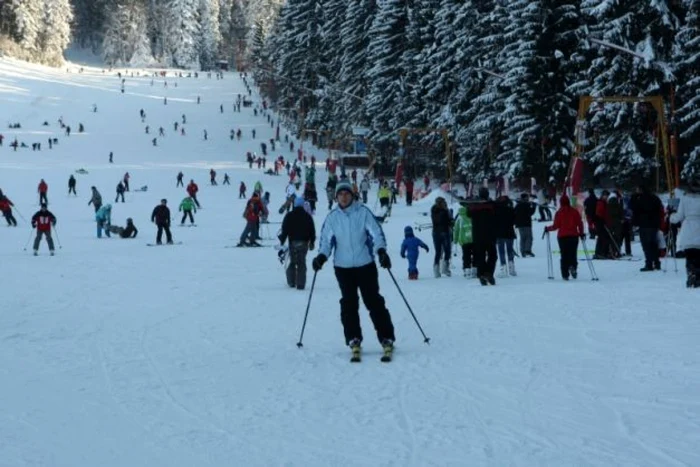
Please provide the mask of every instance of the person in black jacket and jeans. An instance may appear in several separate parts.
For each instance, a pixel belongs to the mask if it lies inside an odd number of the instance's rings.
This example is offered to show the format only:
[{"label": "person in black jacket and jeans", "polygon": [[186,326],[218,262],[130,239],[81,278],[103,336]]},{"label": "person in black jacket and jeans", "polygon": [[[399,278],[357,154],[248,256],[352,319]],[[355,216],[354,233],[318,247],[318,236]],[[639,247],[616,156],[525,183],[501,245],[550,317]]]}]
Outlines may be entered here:
[{"label": "person in black jacket and jeans", "polygon": [[468,205],[467,215],[472,219],[472,233],[474,249],[474,262],[477,268],[477,275],[482,285],[495,285],[494,273],[496,264],[495,205],[493,201],[489,199],[489,190],[485,187],[479,188],[479,201]]},{"label": "person in black jacket and jeans", "polygon": [[[451,235],[452,219],[449,212],[446,201],[443,197],[437,197],[434,204],[431,209],[432,231],[432,235],[435,251],[434,264],[433,268],[435,278],[441,277],[441,273],[449,277],[451,274],[450,269],[451,247]],[[444,253],[444,260],[442,258]]]},{"label": "person in black jacket and jeans", "polygon": [[631,200],[632,218],[632,224],[639,227],[640,239],[645,257],[645,266],[640,270],[645,272],[661,268],[657,238],[658,232],[661,226],[663,207],[662,201],[645,186],[641,185]]},{"label": "person in black jacket and jeans", "polygon": [[162,198],[161,204],[155,207],[152,213],[151,220],[156,224],[158,229],[157,232],[156,244],[161,245],[162,243],[162,234],[164,230],[166,234],[167,244],[173,244],[173,241],[170,229],[170,211],[167,205],[167,200]]},{"label": "person in black jacket and jeans", "polygon": [[537,209],[537,205],[533,202],[531,202],[527,193],[523,193],[514,208],[515,214],[514,224],[518,231],[520,239],[520,253],[521,257],[533,257],[535,256],[532,251],[533,237],[532,230],[532,217]]},{"label": "person in black jacket and jeans", "polygon": [[312,216],[308,214],[304,208],[304,197],[297,197],[294,202],[294,208],[288,213],[284,217],[279,239],[282,246],[289,237],[289,251],[290,259],[289,264],[286,270],[286,277],[289,287],[295,287],[299,290],[304,290],[306,281],[306,255],[309,250],[313,251],[316,238],[315,226]]}]

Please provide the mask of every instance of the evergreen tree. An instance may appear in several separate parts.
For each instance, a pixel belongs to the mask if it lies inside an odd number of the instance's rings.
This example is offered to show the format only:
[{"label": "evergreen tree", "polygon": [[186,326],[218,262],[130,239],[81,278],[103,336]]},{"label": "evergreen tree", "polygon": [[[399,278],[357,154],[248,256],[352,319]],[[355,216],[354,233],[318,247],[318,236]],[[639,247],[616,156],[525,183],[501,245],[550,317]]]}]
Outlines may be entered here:
[{"label": "evergreen tree", "polygon": [[143,42],[148,40],[145,36],[147,15],[145,5],[139,0],[119,0],[108,16],[102,45],[103,57],[106,63],[112,65],[123,66],[130,63],[135,54],[137,47],[141,47],[139,59],[144,59]]},{"label": "evergreen tree", "polygon": [[200,33],[199,46],[199,61],[202,69],[209,69],[213,68],[218,54],[219,46],[221,42],[221,34],[219,22],[219,0],[200,0],[200,5],[199,14],[200,22],[199,29]]},{"label": "evergreen tree", "polygon": [[198,37],[199,37],[198,10],[198,0],[169,0],[167,20],[164,39],[166,56],[164,57],[173,66],[183,68],[198,68],[199,62]]},{"label": "evergreen tree", "polygon": [[36,56],[39,50],[38,43],[39,35],[42,28],[44,8],[44,0],[15,0],[11,5],[15,23],[14,32],[15,30],[15,37],[19,45],[25,50]]},{"label": "evergreen tree", "polygon": [[39,60],[44,63],[56,66],[63,64],[63,52],[67,47],[70,42],[71,36],[70,26],[73,16],[71,6],[69,0],[44,0],[43,13],[37,39],[37,47],[40,52]]},{"label": "evergreen tree", "polygon": [[400,101],[401,91],[401,78],[404,72],[399,65],[399,60],[406,47],[405,34],[408,23],[408,12],[404,0],[387,0],[378,4],[378,10],[369,32],[370,38],[367,55],[367,59],[370,66],[365,73],[365,77],[369,84],[369,92],[365,101],[366,111],[371,118],[372,123],[373,137],[378,141],[383,141],[393,137],[395,132],[402,124],[395,119],[396,108],[395,103]]},{"label": "evergreen tree", "polygon": [[700,2],[693,0],[683,0],[686,11],[685,20],[676,37],[677,46],[679,50],[677,58],[679,81],[677,96],[681,106],[678,111],[679,140],[679,155],[687,157],[682,175],[685,180],[700,177],[700,71],[700,19]]}]

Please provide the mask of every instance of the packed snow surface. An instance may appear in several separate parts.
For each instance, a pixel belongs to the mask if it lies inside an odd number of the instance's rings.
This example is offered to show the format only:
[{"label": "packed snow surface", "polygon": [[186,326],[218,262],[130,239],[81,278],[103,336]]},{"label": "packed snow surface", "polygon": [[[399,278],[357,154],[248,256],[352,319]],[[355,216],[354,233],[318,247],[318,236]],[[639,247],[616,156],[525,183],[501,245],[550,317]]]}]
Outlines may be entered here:
[{"label": "packed snow surface", "polygon": [[[404,226],[429,221],[430,199],[408,207],[400,200],[385,228],[396,279],[432,344],[426,345],[388,272],[380,269],[380,283],[397,331],[395,361],[383,365],[366,309],[360,308],[365,330],[363,363],[350,365],[339,319],[339,292],[330,262],[317,276],[302,350],[296,347],[312,280],[310,267],[306,292],[287,288],[274,248],[232,249],[244,227],[238,185],[243,180],[250,190],[257,179],[272,196],[270,221],[277,223],[287,177],[272,177],[245,165],[245,151],[260,151],[260,142],[275,136],[267,119],[246,108],[233,112],[235,97],[247,91],[236,72],[216,78],[159,78],[126,76],[124,95],[115,72],[92,68],[48,69],[5,59],[0,60],[0,120],[5,141],[0,150],[0,187],[16,205],[19,228],[0,227],[0,466],[413,466],[520,466],[700,466],[700,312],[698,292],[684,288],[684,264],[664,263],[668,272],[640,273],[641,262],[595,262],[600,282],[591,282],[587,266],[580,262],[578,281],[561,281],[555,256],[555,280],[548,280],[541,223],[534,226],[536,258],[516,259],[517,277],[502,279],[492,288],[462,277],[460,257],[453,258],[453,277],[432,278],[432,254],[420,253],[420,280],[409,282],[399,251]],[[96,238],[93,208],[87,205],[93,184],[112,203],[117,184],[127,170],[132,182],[125,204],[113,203],[113,224],[132,216],[139,231],[137,239]],[[27,221],[37,208],[37,185],[42,177],[49,184],[49,208],[59,219],[54,238],[61,246],[51,258],[43,242],[38,258],[23,250],[32,233]],[[197,228],[180,228],[177,207],[186,192],[174,184],[178,170],[199,184],[202,209],[196,213]],[[173,233],[180,246],[147,248],[156,238],[149,213],[165,197],[173,213]],[[324,164],[318,163],[319,207],[314,220],[319,231],[326,213]],[[89,174],[76,174],[78,197],[67,196],[67,177],[81,167]],[[327,153],[304,144],[305,151],[324,161]],[[186,113],[185,137],[172,130]],[[31,146],[14,152],[9,145],[14,138]],[[209,186],[209,169],[217,169],[219,186]],[[231,128],[244,131],[241,142],[228,139]],[[59,117],[73,129],[68,138],[58,126]],[[293,155],[282,141],[273,154]],[[151,141],[162,125],[165,134],[154,148]],[[262,236],[273,238],[279,225],[271,224]],[[415,232],[432,247],[430,230]],[[232,186],[221,186],[224,171],[231,176]],[[48,150],[48,137],[59,138],[59,144]],[[31,151],[32,142],[42,142],[42,151]],[[368,205],[375,207],[375,184]],[[132,191],[147,184],[148,192]],[[17,121],[22,129],[6,128]]]}]

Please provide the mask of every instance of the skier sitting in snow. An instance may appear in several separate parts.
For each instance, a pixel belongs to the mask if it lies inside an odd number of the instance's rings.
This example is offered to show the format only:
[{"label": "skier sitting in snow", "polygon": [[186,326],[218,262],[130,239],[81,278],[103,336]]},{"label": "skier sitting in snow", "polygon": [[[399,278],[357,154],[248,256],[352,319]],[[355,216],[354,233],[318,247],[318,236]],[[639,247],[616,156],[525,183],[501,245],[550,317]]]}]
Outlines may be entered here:
[{"label": "skier sitting in snow", "polygon": [[401,258],[408,258],[408,276],[409,280],[417,280],[419,272],[417,268],[417,262],[419,255],[419,248],[422,248],[429,252],[429,247],[421,240],[415,236],[412,227],[406,226],[404,230],[405,237],[401,246]]},{"label": "skier sitting in snow", "polygon": [[109,228],[111,223],[111,210],[112,206],[108,203],[107,205],[101,206],[95,215],[95,219],[97,224],[97,238],[101,238],[103,229],[105,230],[105,234],[108,238],[111,237]]},{"label": "skier sitting in snow", "polygon": [[126,227],[117,226],[109,225],[109,232],[119,235],[122,238],[134,238],[138,235],[138,231],[133,223],[133,218],[127,218],[126,223],[127,223]]}]

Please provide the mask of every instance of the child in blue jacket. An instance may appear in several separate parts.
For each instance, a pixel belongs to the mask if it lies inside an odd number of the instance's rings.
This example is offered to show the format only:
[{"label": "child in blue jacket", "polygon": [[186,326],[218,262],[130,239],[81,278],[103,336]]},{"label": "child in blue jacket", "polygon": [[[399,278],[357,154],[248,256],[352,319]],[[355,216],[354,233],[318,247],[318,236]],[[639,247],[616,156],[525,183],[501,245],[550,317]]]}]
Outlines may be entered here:
[{"label": "child in blue jacket", "polygon": [[419,248],[423,248],[429,253],[429,247],[421,240],[415,236],[412,227],[406,226],[404,230],[405,236],[401,246],[401,258],[408,258],[408,276],[409,280],[418,280],[418,275],[417,262],[419,254]]}]

